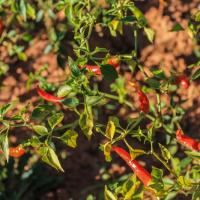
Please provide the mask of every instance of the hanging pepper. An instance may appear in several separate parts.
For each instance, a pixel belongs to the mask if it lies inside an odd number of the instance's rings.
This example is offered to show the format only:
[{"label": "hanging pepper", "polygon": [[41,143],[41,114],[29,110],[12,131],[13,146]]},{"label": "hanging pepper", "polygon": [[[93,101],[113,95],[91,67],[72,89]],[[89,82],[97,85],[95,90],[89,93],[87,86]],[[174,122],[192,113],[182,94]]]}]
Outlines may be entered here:
[{"label": "hanging pepper", "polygon": [[[9,156],[17,158],[20,157],[25,154],[25,150],[20,146],[16,146],[18,147],[10,147],[9,150]],[[2,152],[4,151],[0,150],[0,154],[4,153]]]},{"label": "hanging pepper", "polygon": [[0,37],[3,31],[3,23],[1,19],[0,20]]},{"label": "hanging pepper", "polygon": [[185,75],[181,75],[176,77],[175,78],[175,82],[176,84],[181,86],[186,89],[188,89],[190,85],[190,83],[188,79]]},{"label": "hanging pepper", "polygon": [[138,90],[137,93],[139,97],[140,105],[140,110],[144,112],[144,113],[148,113],[149,111],[149,101],[145,93],[144,93],[140,90]]},{"label": "hanging pepper", "polygon": [[142,167],[136,160],[132,160],[130,154],[122,148],[115,146],[114,147],[113,145],[112,150],[120,156],[127,164],[133,171],[136,175],[143,183],[146,186],[148,186],[152,179],[152,177],[149,172]]},{"label": "hanging pepper", "polygon": [[59,97],[57,97],[48,93],[42,89],[38,86],[37,85],[37,89],[36,89],[39,96],[46,100],[50,102],[54,103],[58,104],[56,103],[62,103],[60,101],[64,99],[65,98]]},{"label": "hanging pepper", "polygon": [[18,146],[16,147],[10,147],[9,150],[9,154],[11,157],[15,157],[16,158],[20,157],[25,154],[25,151],[22,147]]},{"label": "hanging pepper", "polygon": [[92,72],[96,75],[101,75],[102,73],[101,74],[100,66],[96,65],[85,65],[86,69],[91,72]]},{"label": "hanging pepper", "polygon": [[150,108],[149,107],[149,101],[145,93],[143,92],[142,91],[138,85],[134,82],[130,82],[130,85],[134,87],[136,91],[139,98],[140,106],[140,111],[145,112],[143,113],[148,113]]},{"label": "hanging pepper", "polygon": [[119,63],[119,58],[117,57],[112,57],[108,59],[107,64],[111,65],[115,68],[118,68],[120,64]]},{"label": "hanging pepper", "polygon": [[183,135],[183,133],[181,129],[178,129],[176,132],[176,138],[179,143],[183,145],[192,150],[196,151],[200,151],[200,142],[199,142],[192,138],[187,136]]}]

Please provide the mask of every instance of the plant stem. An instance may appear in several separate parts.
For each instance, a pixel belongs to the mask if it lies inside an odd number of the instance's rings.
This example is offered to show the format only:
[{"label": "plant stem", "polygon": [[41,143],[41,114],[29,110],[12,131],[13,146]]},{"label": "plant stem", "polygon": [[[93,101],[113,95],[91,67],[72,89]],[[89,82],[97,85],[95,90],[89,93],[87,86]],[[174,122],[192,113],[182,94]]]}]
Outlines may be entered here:
[{"label": "plant stem", "polygon": [[168,171],[176,176],[176,174],[170,169],[165,161],[163,161],[153,150],[152,155],[164,165]]},{"label": "plant stem", "polygon": [[[104,97],[115,100],[119,101],[118,96],[113,95],[111,94],[105,93],[101,93]],[[126,105],[131,108],[133,108],[133,105],[129,102],[125,100],[124,103]]]}]

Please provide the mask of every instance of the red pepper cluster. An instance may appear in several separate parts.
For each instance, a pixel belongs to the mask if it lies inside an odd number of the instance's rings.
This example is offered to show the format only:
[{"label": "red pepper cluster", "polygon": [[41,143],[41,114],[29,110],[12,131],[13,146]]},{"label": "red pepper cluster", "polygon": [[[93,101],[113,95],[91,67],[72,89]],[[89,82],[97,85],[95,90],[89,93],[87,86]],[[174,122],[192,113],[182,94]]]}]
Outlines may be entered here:
[{"label": "red pepper cluster", "polygon": [[178,129],[176,132],[176,138],[179,143],[183,145],[192,150],[196,151],[200,151],[200,142],[199,142],[196,140],[190,137],[183,135],[183,133],[181,129]]},{"label": "red pepper cluster", "polygon": [[146,186],[148,186],[152,179],[152,177],[149,172],[140,165],[136,160],[132,160],[130,154],[122,148],[115,146],[114,147],[113,145],[112,150],[120,156],[127,164],[133,171],[136,175],[143,183]]},{"label": "red pepper cluster", "polygon": [[[25,154],[25,150],[20,146],[16,146],[18,147],[10,147],[9,150],[9,156],[17,158],[20,157]],[[0,149],[0,153],[3,153],[2,149],[1,151]]]}]

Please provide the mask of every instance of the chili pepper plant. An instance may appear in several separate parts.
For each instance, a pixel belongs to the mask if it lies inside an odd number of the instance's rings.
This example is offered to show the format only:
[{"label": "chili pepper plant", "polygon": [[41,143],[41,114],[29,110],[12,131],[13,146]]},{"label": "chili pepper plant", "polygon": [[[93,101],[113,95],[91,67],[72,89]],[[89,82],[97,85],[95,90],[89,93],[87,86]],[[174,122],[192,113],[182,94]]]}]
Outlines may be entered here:
[{"label": "chili pepper plant", "polygon": [[[182,105],[186,100],[177,94],[178,87],[188,91],[191,81],[196,81],[200,75],[199,62],[190,64],[186,72],[182,74],[178,74],[175,69],[168,76],[160,65],[147,70],[139,60],[139,44],[138,36],[148,39],[150,43],[154,43],[155,32],[148,24],[147,20],[142,12],[132,0],[107,0],[104,6],[94,0],[29,1],[22,0],[16,1],[9,0],[0,2],[0,42],[8,51],[9,55],[24,62],[29,59],[24,52],[34,37],[33,32],[42,27],[47,33],[49,42],[44,53],[52,51],[57,54],[58,65],[63,69],[67,68],[68,72],[64,81],[51,83],[42,74],[49,66],[41,66],[41,70],[29,74],[29,79],[27,83],[27,97],[32,89],[37,97],[37,103],[30,102],[20,110],[15,109],[17,102],[10,102],[0,106],[0,139],[1,157],[7,162],[13,157],[20,160],[22,156],[30,152],[34,155],[38,155],[42,161],[61,173],[66,173],[59,156],[59,143],[73,149],[78,147],[77,139],[82,133],[91,143],[96,136],[102,138],[98,149],[105,157],[105,162],[117,162],[133,170],[125,179],[110,180],[105,186],[104,195],[105,200],[132,199],[144,199],[144,194],[149,193],[157,199],[175,199],[178,194],[189,196],[194,200],[200,199],[200,138],[192,138],[182,128],[181,121],[185,113]],[[106,31],[113,37],[124,36],[125,27],[129,27],[132,37],[132,50],[128,52],[113,52],[103,46],[97,46],[91,45],[91,39],[97,25]],[[183,28],[176,24],[172,31],[186,31],[193,39],[196,50],[197,62],[199,58],[200,11],[193,16],[188,17],[188,27]],[[8,136],[12,130],[23,129],[29,132],[29,137],[19,142],[18,146],[13,146]],[[56,15],[60,11],[65,16],[61,22],[56,22]],[[8,65],[1,60],[3,66],[1,76],[8,70]],[[124,116],[117,114],[120,107],[126,111]],[[131,75],[131,79],[127,80],[123,74],[128,71]],[[138,80],[135,75],[141,72],[142,78]],[[101,89],[101,84],[106,84],[106,90]],[[14,115],[9,115],[10,110],[15,110]],[[193,73],[189,72],[191,68],[195,69]],[[169,100],[162,100],[164,95]],[[105,116],[106,110],[111,114]],[[146,161],[141,164],[141,158]],[[135,113],[134,118],[129,114]],[[3,95],[3,88],[0,93]]]}]

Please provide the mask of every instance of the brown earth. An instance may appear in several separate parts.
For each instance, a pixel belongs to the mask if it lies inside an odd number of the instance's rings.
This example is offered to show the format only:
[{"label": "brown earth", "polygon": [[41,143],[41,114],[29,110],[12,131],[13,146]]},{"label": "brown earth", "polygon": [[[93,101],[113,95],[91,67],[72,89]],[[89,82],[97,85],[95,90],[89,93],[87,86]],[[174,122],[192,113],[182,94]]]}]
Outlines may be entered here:
[{"label": "brown earth", "polygon": [[[147,70],[153,66],[160,66],[165,72],[169,74],[170,70],[174,68],[181,73],[187,73],[190,77],[191,73],[185,68],[190,64],[198,61],[193,52],[194,43],[187,33],[182,31],[177,33],[169,32],[175,22],[179,22],[183,27],[187,26],[188,15],[196,11],[199,4],[198,0],[189,1],[173,0],[167,1],[163,4],[155,0],[147,3],[138,2],[138,5],[144,10],[150,26],[156,31],[156,35],[154,44],[150,44],[142,37],[139,42],[139,46],[141,61]],[[94,142],[89,142],[81,135],[78,142],[78,149],[68,151],[69,156],[62,163],[66,172],[63,176],[65,181],[62,186],[44,195],[41,199],[51,200],[82,199],[89,193],[97,192],[99,188],[102,189],[105,182],[101,180],[102,176],[100,169],[104,166],[108,169],[111,177],[113,173],[118,174],[124,173],[125,169],[122,163],[115,162],[111,165],[105,163],[102,152],[98,151],[98,142],[101,138],[94,138]],[[43,52],[48,42],[45,33],[40,32],[29,47],[25,51],[28,57],[28,61],[23,63],[14,59],[10,59],[6,54],[6,50],[0,46],[0,58],[10,64],[10,69],[6,76],[2,80],[0,103],[5,103],[9,101],[19,99],[18,109],[28,102],[35,102],[38,98],[33,88],[27,92],[25,85],[28,79],[28,73],[39,70],[41,66],[47,63],[49,64],[47,71],[43,73],[43,77],[48,77],[48,81],[56,84],[65,79],[67,72],[58,67],[55,53],[52,52],[46,55]],[[199,99],[200,88],[199,81],[193,82],[188,90],[179,89],[179,93],[184,99],[186,98],[189,100],[183,104],[187,112],[183,120],[183,129],[192,136],[196,137],[200,137],[200,97]],[[95,32],[91,41],[94,41],[96,45],[100,46],[102,44],[114,52],[127,52],[133,47],[130,43],[130,37],[126,32],[127,38],[117,38],[117,44],[115,39],[108,37],[105,32],[105,37],[100,37]],[[131,79],[130,74],[125,73],[126,79]],[[142,75],[138,73],[135,79],[141,79]],[[57,16],[62,18],[62,13]],[[127,112],[119,111],[124,114]],[[134,113],[128,113],[133,116]],[[125,43],[127,46],[123,46]],[[150,199],[146,197],[145,199]]]}]

